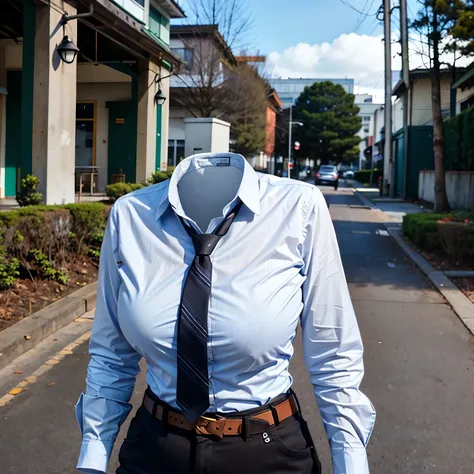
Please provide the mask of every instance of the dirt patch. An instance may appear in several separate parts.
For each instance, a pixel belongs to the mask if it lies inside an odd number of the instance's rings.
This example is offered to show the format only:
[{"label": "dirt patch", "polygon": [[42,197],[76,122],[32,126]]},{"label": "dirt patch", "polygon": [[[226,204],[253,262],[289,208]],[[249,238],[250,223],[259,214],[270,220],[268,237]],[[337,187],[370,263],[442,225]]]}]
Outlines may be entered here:
[{"label": "dirt patch", "polygon": [[451,270],[466,271],[472,271],[473,267],[473,262],[458,262],[453,259],[442,253],[421,251],[418,249],[416,250],[426,259],[430,262],[432,266],[439,270],[447,271]]},{"label": "dirt patch", "polygon": [[474,303],[474,278],[452,278],[452,280],[465,295]]},{"label": "dirt patch", "polygon": [[52,281],[27,278],[16,281],[12,288],[5,291],[0,292],[0,331],[6,328],[52,303],[72,293],[76,290],[84,286],[97,280],[98,269],[97,265],[88,257],[80,256],[77,262],[66,264],[64,268],[68,272],[69,282],[65,285]]}]

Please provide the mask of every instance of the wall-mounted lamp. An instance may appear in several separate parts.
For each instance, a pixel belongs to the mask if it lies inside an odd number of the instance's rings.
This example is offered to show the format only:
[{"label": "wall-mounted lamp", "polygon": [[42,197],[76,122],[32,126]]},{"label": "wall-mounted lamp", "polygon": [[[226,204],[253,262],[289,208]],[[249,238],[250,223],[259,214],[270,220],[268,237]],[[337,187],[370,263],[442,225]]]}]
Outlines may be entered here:
[{"label": "wall-mounted lamp", "polygon": [[[80,51],[78,47],[71,41],[67,35],[65,35],[62,40],[60,44],[56,48],[61,60],[67,64],[72,64],[76,57],[78,52]],[[93,4],[90,4],[89,12],[70,16],[68,14],[64,14],[59,23],[58,27],[63,26],[63,29],[68,22],[79,18],[84,18],[92,16],[94,12]]]},{"label": "wall-mounted lamp", "polygon": [[154,100],[157,106],[158,104],[159,106],[164,104],[166,100],[166,97],[163,92],[160,85],[158,92],[155,95]]},{"label": "wall-mounted lamp", "polygon": [[68,64],[72,64],[74,61],[78,52],[79,52],[79,48],[70,40],[66,34],[61,42],[57,47],[57,51],[62,61]]}]

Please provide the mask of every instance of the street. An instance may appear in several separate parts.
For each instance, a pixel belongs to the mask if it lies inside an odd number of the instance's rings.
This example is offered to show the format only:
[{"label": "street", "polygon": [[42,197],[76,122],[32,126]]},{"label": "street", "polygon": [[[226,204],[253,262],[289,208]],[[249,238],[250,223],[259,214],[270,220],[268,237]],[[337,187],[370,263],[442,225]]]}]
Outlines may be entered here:
[{"label": "street", "polygon": [[[362,388],[372,401],[378,413],[376,425],[368,449],[371,472],[378,474],[474,473],[474,342],[463,325],[440,295],[410,262],[386,231],[377,214],[363,207],[350,188],[343,187],[337,192],[329,188],[321,188],[328,202],[337,233],[343,260],[364,342],[366,374]],[[82,390],[88,361],[86,340],[0,410],[0,474],[73,474],[80,446],[80,436],[75,419],[74,406]],[[75,323],[74,329],[64,330],[0,372],[0,398],[15,385],[15,380],[22,380],[89,327],[91,322],[83,321],[83,330]],[[292,372],[304,414],[309,422],[326,474],[331,472],[329,450],[303,360],[300,343],[297,339]],[[139,377],[133,399],[134,408],[138,407],[145,388],[143,372]],[[108,473],[115,473],[118,448],[126,430],[124,425],[119,436]],[[23,375],[14,375],[15,370],[23,370]]]}]

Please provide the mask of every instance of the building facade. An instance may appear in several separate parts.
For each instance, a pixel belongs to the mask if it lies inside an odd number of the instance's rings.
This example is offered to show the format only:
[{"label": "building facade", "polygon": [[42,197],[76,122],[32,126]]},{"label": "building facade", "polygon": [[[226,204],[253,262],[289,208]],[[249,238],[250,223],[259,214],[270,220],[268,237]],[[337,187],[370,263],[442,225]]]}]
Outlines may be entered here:
[{"label": "building facade", "polygon": [[[0,197],[14,197],[25,174],[33,174],[39,178],[41,191],[47,204],[73,203],[77,192],[102,193],[109,182],[143,182],[154,170],[167,168],[168,113],[169,100],[169,76],[181,63],[169,48],[170,18],[184,18],[184,12],[174,0],[85,0],[80,2],[53,0],[48,4],[39,1],[22,0],[14,3],[2,3],[0,15],[0,31],[0,109],[2,117],[0,131]],[[80,49],[77,58],[70,64],[60,59],[58,45],[63,44],[64,35]]]},{"label": "building facade", "polygon": [[338,78],[334,79],[316,78],[291,78],[285,79],[280,78],[276,79],[273,79],[269,81],[272,88],[276,91],[282,102],[283,108],[287,108],[294,104],[305,88],[310,86],[316,83],[329,81],[342,86],[347,93],[354,93],[354,79],[345,78],[345,79]]}]

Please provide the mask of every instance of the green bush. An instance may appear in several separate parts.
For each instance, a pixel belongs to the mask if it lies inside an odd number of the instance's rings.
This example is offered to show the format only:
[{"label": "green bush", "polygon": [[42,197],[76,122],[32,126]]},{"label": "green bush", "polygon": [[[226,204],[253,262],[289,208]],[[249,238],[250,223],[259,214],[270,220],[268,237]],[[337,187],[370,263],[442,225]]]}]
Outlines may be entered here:
[{"label": "green bush", "polygon": [[165,172],[158,170],[154,173],[152,174],[151,178],[148,179],[148,183],[152,185],[155,184],[165,181],[171,177],[173,173],[175,168],[173,167],[169,167]]},{"label": "green bush", "polygon": [[4,247],[0,245],[0,290],[4,290],[10,288],[19,277],[20,275],[19,268],[20,270],[20,261],[16,258],[8,259]]},{"label": "green bush", "polygon": [[383,170],[379,169],[374,169],[372,180],[372,182],[370,182],[371,175],[372,171],[370,170],[360,170],[355,172],[354,175],[354,179],[359,182],[361,183],[368,184],[374,184],[378,183],[378,179],[383,175]]},{"label": "green bush", "polygon": [[86,204],[71,204],[64,206],[71,214],[73,222],[72,223],[72,227],[74,235],[73,239],[76,245],[76,252],[79,254],[84,252],[83,245],[89,243],[93,236],[104,231],[106,220],[106,211],[104,205],[100,203],[88,203]]},{"label": "green bush", "polygon": [[110,200],[114,202],[121,197],[132,192],[146,187],[146,185],[137,183],[117,183],[106,186],[106,193]]},{"label": "green bush", "polygon": [[21,182],[21,188],[16,197],[18,204],[22,207],[34,205],[39,205],[42,201],[43,196],[41,192],[37,192],[37,187],[39,186],[40,182],[38,178],[32,175],[27,175]]},{"label": "green bush", "polygon": [[443,214],[433,213],[429,213],[411,214],[404,216],[402,228],[405,236],[412,242],[422,250],[431,251],[441,251],[446,252],[446,248],[443,235],[439,231],[439,221],[446,221],[461,222],[465,223],[465,221],[474,222],[474,213],[470,212],[463,211]]},{"label": "green bush", "polygon": [[24,272],[32,270],[42,278],[52,279],[63,283],[67,282],[67,276],[61,269],[66,262],[74,261],[78,255],[88,255],[97,260],[103,238],[108,212],[108,208],[100,203],[85,203],[60,206],[32,206],[5,212],[0,212],[0,288],[4,289],[12,285],[22,268]]}]

